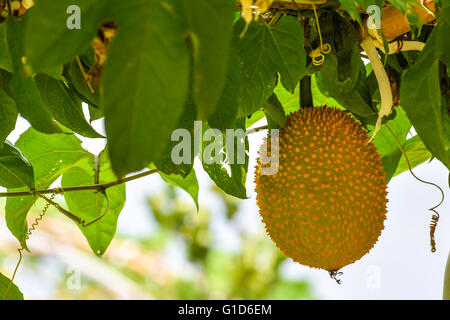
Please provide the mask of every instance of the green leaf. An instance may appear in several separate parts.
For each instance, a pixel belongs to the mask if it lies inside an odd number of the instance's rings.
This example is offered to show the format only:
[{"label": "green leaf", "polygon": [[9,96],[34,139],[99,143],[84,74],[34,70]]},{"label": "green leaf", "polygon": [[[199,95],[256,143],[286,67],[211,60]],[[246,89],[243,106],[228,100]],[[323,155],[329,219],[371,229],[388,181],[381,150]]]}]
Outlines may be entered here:
[{"label": "green leaf", "polygon": [[6,23],[0,23],[0,69],[3,69],[12,72],[12,63],[10,55],[8,50],[8,46],[6,36]]},{"label": "green leaf", "polygon": [[10,133],[15,127],[18,114],[16,106],[14,100],[9,97],[1,88],[0,91],[0,148],[2,147],[4,142]]},{"label": "green leaf", "polygon": [[404,72],[402,76],[400,94],[401,103],[417,133],[423,142],[436,158],[440,160],[447,168],[450,168],[450,136],[448,133],[450,129],[450,121],[447,108],[449,107],[441,97],[439,73],[439,60],[450,66],[450,43],[448,40],[448,31],[450,27],[450,6],[447,6],[442,9],[436,26],[431,33],[423,51],[416,63]]},{"label": "green leaf", "polygon": [[321,80],[329,93],[335,100],[359,118],[364,119],[366,123],[375,123],[378,114],[374,111],[369,103],[370,99],[370,94],[368,90],[367,83],[363,77],[365,74],[365,69],[359,57],[359,51],[356,46],[352,56],[351,71],[351,76],[342,81],[339,80],[338,67],[338,60],[334,54],[328,54],[325,60],[320,76]]},{"label": "green leaf", "polygon": [[[402,153],[395,140],[395,139],[386,127],[387,126],[382,126],[380,130],[374,139],[373,142],[382,157],[382,161],[386,176],[386,180],[388,181],[393,177],[399,163]],[[387,124],[403,147],[405,143],[407,134],[411,128],[411,124],[407,117],[405,112],[398,106],[396,109],[396,115],[395,119],[391,120]]]},{"label": "green leaf", "polygon": [[239,98],[242,86],[242,72],[239,58],[234,51],[230,57],[229,63],[228,65],[227,80],[215,112],[208,118],[208,123],[212,128],[216,128],[224,132],[228,128],[233,128],[239,109]]},{"label": "green leaf", "polygon": [[410,0],[390,0],[389,2],[395,7],[400,10],[403,14],[405,14],[407,9],[407,2]]},{"label": "green leaf", "polygon": [[81,100],[77,97],[71,95],[69,89],[65,86],[63,82],[46,75],[42,74],[36,76],[35,80],[39,89],[44,102],[51,111],[57,121],[74,131],[86,137],[95,138],[101,138],[103,136],[96,132],[88,123],[85,118],[83,113]]},{"label": "green leaf", "polygon": [[306,65],[306,54],[304,48],[304,42],[303,29],[301,24],[296,18],[289,16],[285,16],[279,21],[277,25],[271,27],[254,22],[249,25],[244,37],[240,38],[243,29],[245,24],[242,19],[237,22],[235,33],[234,49],[241,58],[243,71],[243,86],[240,98],[240,109],[238,117],[242,117],[247,116],[260,108],[272,93],[276,85],[278,71],[281,77],[280,81],[287,90],[294,90],[305,71]]},{"label": "green leaf", "polygon": [[[209,137],[205,137],[205,133],[210,128],[203,126],[202,163],[204,169],[219,188],[231,195],[243,199],[247,198],[245,185],[248,166],[248,150],[249,146],[247,136],[241,142],[239,138],[233,138],[234,142],[232,142],[231,135],[227,141],[227,137],[219,131]],[[242,129],[245,135],[245,117],[236,121],[235,129]],[[219,149],[223,150],[227,155],[226,162],[221,155],[220,150],[215,149],[210,152],[209,148],[212,148],[213,143],[217,143]],[[238,149],[243,147],[245,151],[244,159],[237,160]],[[230,151],[231,142],[235,147]],[[229,165],[229,173],[224,164]],[[230,158],[234,159],[232,164]]]},{"label": "green leaf", "polygon": [[88,106],[89,110],[89,116],[90,114],[89,122],[92,123],[92,121],[98,120],[104,117],[104,113],[102,109],[94,107],[90,105]]},{"label": "green leaf", "polygon": [[183,25],[168,2],[163,0],[153,1],[133,1],[134,7],[129,9],[133,14],[119,22],[120,26],[116,35],[110,46],[104,72],[104,98],[105,128],[110,146],[109,150],[113,168],[118,177],[122,177],[127,173],[140,170],[159,157],[164,148],[184,109],[185,98],[188,91],[189,69],[189,57],[183,41]]},{"label": "green leaf", "polygon": [[[36,2],[35,6],[31,8],[27,14],[27,22],[25,32],[25,52],[28,61],[36,72],[45,72],[70,61],[79,54],[85,51],[96,34],[101,22],[108,14],[108,7],[112,7],[107,0],[79,0],[75,2],[71,0],[41,0]],[[77,5],[80,9],[81,29],[69,29],[67,23],[72,21],[71,16],[67,11],[70,5]]]},{"label": "green leaf", "polygon": [[3,146],[0,150],[0,185],[7,188],[18,188],[27,186],[31,189],[35,188],[34,187],[34,175],[33,168],[29,161],[24,156],[19,149],[15,148],[13,145],[6,141]]},{"label": "green leaf", "polygon": [[12,77],[12,73],[2,69],[0,69],[0,89],[4,91],[8,96],[12,98],[12,92],[11,94],[10,84]]},{"label": "green leaf", "polygon": [[[321,28],[323,43],[327,43],[330,45],[332,55],[336,56],[337,60],[337,69],[335,70],[338,76],[339,81],[343,81],[350,77],[358,76],[358,70],[364,66],[361,60],[359,52],[359,32],[356,25],[345,15],[343,15],[335,11],[324,10],[320,12],[319,20]],[[313,43],[314,48],[320,46],[320,42],[317,36]],[[330,54],[325,54],[325,61],[327,61]]]},{"label": "green leaf", "polygon": [[27,75],[24,69],[24,65],[22,59],[24,57],[23,40],[23,23],[19,22],[16,18],[10,17],[7,21],[7,37],[9,53],[12,59],[14,74],[10,82],[11,92],[19,112],[35,129],[44,133],[56,133],[61,132],[57,124],[53,121],[52,116],[43,101],[33,77]]},{"label": "green leaf", "polygon": [[[80,97],[81,99],[89,104],[99,108],[100,102],[100,95],[98,85],[92,82],[91,82],[91,88],[87,83],[85,78],[80,68],[80,67],[76,61],[72,61],[64,70],[64,75],[67,80],[69,88],[73,89]],[[92,88],[94,90],[92,93],[91,89]]]},{"label": "green leaf", "polygon": [[193,47],[194,69],[194,101],[197,108],[198,115],[200,119],[207,119],[215,109],[221,96],[222,89],[224,88],[227,71],[227,66],[235,7],[235,2],[228,0],[181,0],[180,14],[184,17],[187,31],[190,34]]},{"label": "green leaf", "polygon": [[[433,157],[422,141],[418,135],[416,135],[406,141],[403,147],[405,152],[406,153],[412,169],[420,164],[421,164]],[[406,160],[403,154],[400,160],[397,168],[393,176],[395,176],[405,171],[409,170]]]},{"label": "green leaf", "polygon": [[374,5],[378,6],[381,10],[383,7],[383,0],[354,0],[357,2],[361,9],[367,11],[368,7]]},{"label": "green leaf", "polygon": [[54,121],[51,114],[45,105],[34,79],[30,77],[25,77],[15,73],[11,81],[11,91],[21,116],[27,120],[28,120],[32,127],[41,132],[49,134],[62,132],[58,126]]},{"label": "green leaf", "polygon": [[[195,204],[198,212],[199,208],[198,199],[199,188],[195,170],[192,168],[187,176],[185,177],[175,174],[167,175],[161,172],[158,173],[164,181],[170,184],[182,189],[188,193],[192,198]],[[148,167],[151,169],[155,168],[152,164]]]},{"label": "green leaf", "polygon": [[280,129],[284,127],[286,120],[286,116],[283,107],[275,94],[272,94],[269,98],[264,105],[264,110],[267,118],[269,129]]},{"label": "green leaf", "polygon": [[325,87],[320,76],[320,73],[316,73],[311,79],[311,89],[313,97],[313,100],[314,106],[322,106],[324,105],[336,107],[342,109],[344,109],[336,100],[332,98],[328,92],[327,92]]},{"label": "green leaf", "polygon": [[356,20],[361,26],[362,24],[362,22],[360,14],[357,6],[355,0],[339,0],[339,1],[344,9],[348,12],[353,19],[354,20]]},{"label": "green leaf", "polygon": [[[282,105],[286,115],[299,109],[299,87],[298,85],[293,93],[292,93],[284,89],[279,82],[277,86],[274,90],[274,93]],[[319,74],[315,74],[315,76],[311,78],[311,88],[313,99],[314,106],[320,106],[324,105],[333,106],[341,109],[345,109],[332,98],[322,93],[319,89],[317,78]],[[261,119],[265,117],[264,111],[258,111],[252,114],[251,118],[246,121],[247,128],[252,125]]]},{"label": "green leaf", "polygon": [[[116,231],[118,217],[125,203],[126,197],[125,184],[121,184],[107,189],[106,194],[109,200],[109,207],[104,217],[90,225],[86,227],[78,226],[86,238],[93,252],[98,256],[102,256],[108,247],[114,236]],[[70,212],[83,219],[88,223],[101,216],[107,208],[107,201],[105,197],[101,192],[88,191],[66,192],[64,196],[66,203]],[[94,184],[94,155],[83,160],[63,174],[62,181],[62,187],[90,185]],[[105,183],[118,180],[113,171],[106,152],[102,152],[99,158],[99,183]]]},{"label": "green leaf", "polygon": [[[38,189],[48,188],[58,177],[75,165],[82,159],[91,155],[81,147],[81,142],[75,135],[65,134],[61,134],[47,135],[30,128],[20,136],[15,145],[18,149],[19,148],[30,162],[34,169],[35,183],[35,187]],[[29,210],[36,200],[33,196],[25,196],[21,197],[8,197],[6,204],[6,220],[8,228],[18,240],[22,243],[27,229],[26,217]],[[9,192],[20,191],[27,191],[26,187],[19,189],[8,189]]]},{"label": "green leaf", "polygon": [[[444,274],[443,293],[443,300],[450,300],[450,252],[447,259],[446,268]],[[449,182],[450,180],[450,174],[449,176]]]},{"label": "green leaf", "polygon": [[0,273],[0,300],[24,300],[22,292],[19,289],[14,283],[11,286],[7,296],[5,297],[7,291],[10,285],[11,281],[11,280]]},{"label": "green leaf", "polygon": [[389,2],[400,11],[404,14],[410,25],[411,30],[412,34],[412,38],[414,39],[416,32],[416,30],[420,31],[423,25],[423,22],[419,14],[416,9],[421,8],[425,9],[425,10],[429,11],[429,9],[418,1],[416,0],[390,0]]},{"label": "green leaf", "polygon": [[154,162],[155,167],[163,173],[167,175],[180,175],[183,177],[187,177],[192,169],[194,161],[195,155],[193,148],[194,144],[194,128],[196,117],[196,110],[192,99],[192,95],[190,92],[186,101],[184,111],[177,124],[177,129],[179,129],[189,133],[189,141],[190,149],[183,151],[189,152],[189,161],[184,161],[179,164],[174,163],[172,156],[172,152],[178,143],[188,143],[188,141],[184,141],[185,137],[180,137],[181,141],[172,141],[172,137],[166,144],[166,146],[161,156],[157,159]]}]

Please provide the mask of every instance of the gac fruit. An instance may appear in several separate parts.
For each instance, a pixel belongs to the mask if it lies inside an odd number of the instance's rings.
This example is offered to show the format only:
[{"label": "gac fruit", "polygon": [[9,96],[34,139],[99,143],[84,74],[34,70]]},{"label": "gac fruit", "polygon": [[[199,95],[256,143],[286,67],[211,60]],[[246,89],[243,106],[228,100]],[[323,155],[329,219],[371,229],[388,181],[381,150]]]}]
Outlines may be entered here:
[{"label": "gac fruit", "polygon": [[285,127],[279,131],[278,145],[271,145],[271,139],[266,139],[262,148],[269,150],[268,154],[278,151],[278,173],[270,175],[263,175],[260,168],[274,166],[258,158],[255,177],[257,202],[267,233],[284,254],[301,264],[335,273],[341,268],[358,260],[374,246],[383,229],[386,216],[387,192],[387,185],[380,155],[373,144],[369,140],[368,134],[358,122],[348,114],[338,109],[325,107],[303,108],[288,115]]}]

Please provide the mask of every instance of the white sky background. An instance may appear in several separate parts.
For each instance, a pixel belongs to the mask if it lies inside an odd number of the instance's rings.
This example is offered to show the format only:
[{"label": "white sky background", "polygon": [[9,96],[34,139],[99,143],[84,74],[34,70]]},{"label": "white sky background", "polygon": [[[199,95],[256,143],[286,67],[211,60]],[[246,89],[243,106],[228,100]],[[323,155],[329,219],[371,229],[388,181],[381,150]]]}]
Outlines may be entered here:
[{"label": "white sky background", "polygon": [[[305,279],[311,282],[315,295],[321,299],[441,299],[444,272],[447,257],[450,247],[450,199],[448,184],[448,170],[436,159],[429,164],[423,164],[414,169],[416,175],[423,179],[431,181],[441,186],[446,194],[446,200],[438,210],[441,216],[436,232],[437,253],[431,253],[429,241],[429,224],[431,220],[431,213],[428,209],[440,201],[440,192],[434,187],[417,182],[407,171],[392,179],[388,187],[389,195],[388,212],[384,230],[378,242],[368,255],[355,263],[343,269],[342,284],[338,286],[329,276],[327,272],[299,265],[290,261],[283,265],[282,273],[285,277]],[[127,183],[127,201],[118,221],[118,232],[134,235],[148,235],[153,229],[146,200],[148,195],[158,191],[162,184],[160,177],[156,175]],[[234,231],[224,225],[223,211],[217,198],[209,189],[210,180],[197,161],[195,166],[200,188],[199,201],[201,206],[209,207],[214,217],[212,226],[218,245],[227,250],[234,250],[240,245]],[[265,132],[250,135],[250,163],[247,184],[248,200],[242,200],[238,215],[242,228],[250,228],[252,232],[264,232],[259,216],[254,193],[253,173],[257,152]],[[83,147],[94,153],[100,152],[103,148],[105,139],[83,139]],[[7,138],[13,143],[28,126],[27,122],[20,118],[15,131]],[[25,291],[28,286],[19,273],[15,282]],[[104,132],[102,121],[96,121],[93,125],[100,132]],[[178,264],[177,250],[183,249],[174,247],[174,270]],[[2,234],[6,224],[3,218]]]}]

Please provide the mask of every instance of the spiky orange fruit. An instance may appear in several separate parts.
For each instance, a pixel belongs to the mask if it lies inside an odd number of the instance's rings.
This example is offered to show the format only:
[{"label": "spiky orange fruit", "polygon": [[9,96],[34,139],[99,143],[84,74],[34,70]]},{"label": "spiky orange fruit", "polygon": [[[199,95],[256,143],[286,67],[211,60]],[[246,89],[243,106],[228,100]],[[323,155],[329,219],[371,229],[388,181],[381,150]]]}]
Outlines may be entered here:
[{"label": "spiky orange fruit", "polygon": [[285,255],[301,264],[330,271],[336,271],[362,257],[373,247],[382,231],[386,214],[386,190],[387,186],[380,156],[373,144],[368,142],[369,138],[367,133],[358,122],[346,113],[338,109],[324,106],[312,108],[304,108],[288,115],[286,125],[279,133],[279,146],[271,145],[271,139],[267,139],[268,150],[279,153],[279,168],[277,173],[272,175],[262,174],[261,169],[274,164],[264,164],[260,157],[257,161],[255,180],[258,206],[268,234]]}]

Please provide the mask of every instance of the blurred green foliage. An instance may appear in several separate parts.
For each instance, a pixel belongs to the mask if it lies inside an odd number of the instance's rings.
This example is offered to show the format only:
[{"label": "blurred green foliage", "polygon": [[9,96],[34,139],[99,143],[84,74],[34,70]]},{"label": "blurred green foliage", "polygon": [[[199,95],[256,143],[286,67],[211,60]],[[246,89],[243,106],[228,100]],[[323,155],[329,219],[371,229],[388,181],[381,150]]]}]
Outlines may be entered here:
[{"label": "blurred green foliage", "polygon": [[261,233],[249,233],[238,227],[237,213],[239,208],[238,199],[228,195],[216,187],[212,188],[223,204],[227,222],[233,226],[233,230],[237,230],[241,245],[237,252],[220,249],[215,245],[213,230],[211,226],[213,219],[217,219],[217,209],[213,214],[204,208],[198,213],[181,198],[173,187],[169,186],[159,194],[150,197],[148,201],[151,211],[159,226],[159,232],[149,241],[160,250],[164,250],[175,239],[181,239],[186,249],[186,257],[189,262],[200,275],[194,279],[181,278],[176,280],[172,289],[153,293],[161,299],[313,299],[309,285],[303,281],[282,279],[280,272],[280,266],[287,259],[268,237]]},{"label": "blurred green foliage", "polygon": [[[33,250],[33,255],[26,256],[19,271],[18,280],[34,278],[34,285],[22,288],[26,299],[310,299],[314,298],[309,284],[302,280],[292,280],[282,276],[280,267],[287,259],[264,232],[262,225],[257,228],[249,228],[241,219],[247,214],[240,210],[240,201],[214,186],[209,196],[214,198],[210,210],[202,206],[198,212],[188,195],[168,184],[162,184],[160,190],[147,198],[149,217],[155,227],[147,236],[118,233],[103,257],[99,258],[93,255],[87,243],[77,241],[79,230],[52,208],[36,232],[34,240],[43,237],[54,245],[43,247],[35,243],[41,250]],[[12,243],[10,248],[0,251],[0,272],[8,273],[17,258],[13,249],[16,244]],[[68,249],[77,256],[71,261],[63,251]],[[233,246],[223,245],[224,241],[232,242]],[[69,235],[63,239],[60,233]]]}]

